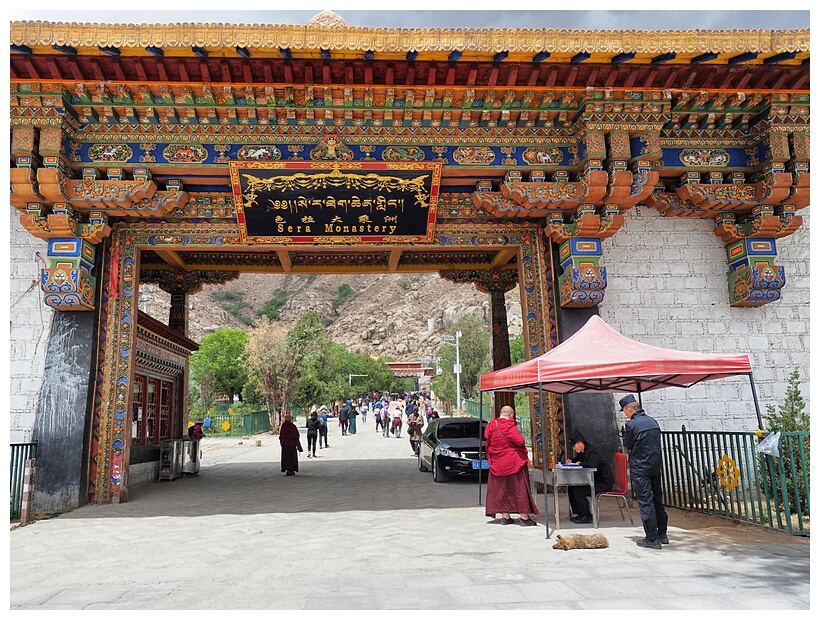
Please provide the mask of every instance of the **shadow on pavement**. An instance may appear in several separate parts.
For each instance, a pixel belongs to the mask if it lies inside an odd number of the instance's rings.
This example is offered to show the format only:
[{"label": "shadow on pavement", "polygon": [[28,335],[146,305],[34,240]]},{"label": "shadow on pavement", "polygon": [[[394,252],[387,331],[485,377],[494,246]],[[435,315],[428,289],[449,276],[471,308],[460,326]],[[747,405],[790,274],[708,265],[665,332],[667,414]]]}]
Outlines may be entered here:
[{"label": "shadow on pavement", "polygon": [[[443,483],[434,483],[430,473],[418,471],[415,459],[325,460],[300,458],[300,472],[290,478],[280,472],[280,462],[226,463],[203,469],[195,476],[184,476],[173,481],[153,482],[132,489],[127,502],[111,506],[94,506],[92,510],[79,509],[63,516],[67,518],[111,518],[157,516],[203,516],[219,514],[298,513],[468,508],[478,506],[478,477],[458,477]],[[483,480],[482,499],[486,490],[486,479]]]}]

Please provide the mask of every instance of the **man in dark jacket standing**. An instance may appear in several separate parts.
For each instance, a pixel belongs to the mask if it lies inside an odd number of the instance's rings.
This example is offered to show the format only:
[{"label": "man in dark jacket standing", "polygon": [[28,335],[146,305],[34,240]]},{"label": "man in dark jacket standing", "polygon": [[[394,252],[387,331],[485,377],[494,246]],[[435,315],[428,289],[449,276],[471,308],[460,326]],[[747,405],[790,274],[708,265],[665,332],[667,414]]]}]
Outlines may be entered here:
[{"label": "man in dark jacket standing", "polygon": [[351,411],[352,406],[349,403],[352,401],[348,400],[341,407],[339,415],[339,419],[343,436],[347,435],[349,424],[349,418]]},{"label": "man in dark jacket standing", "polygon": [[[594,476],[595,495],[612,490],[614,482],[614,474],[611,466],[585,438],[581,431],[575,430],[569,434],[568,440],[575,453],[575,457],[571,462],[577,463],[586,468],[596,468]],[[588,501],[591,491],[590,487],[586,485],[568,486],[568,492],[572,511],[576,516],[572,517],[571,521],[581,524],[593,523],[593,519]]]},{"label": "man in dark jacket standing", "polygon": [[629,461],[631,473],[632,488],[638,502],[646,538],[637,541],[637,546],[661,550],[663,544],[668,544],[667,529],[668,517],[662,502],[661,485],[661,451],[660,428],[657,422],[645,413],[633,395],[627,395],[618,401],[628,420],[625,427],[623,442],[629,453]]}]

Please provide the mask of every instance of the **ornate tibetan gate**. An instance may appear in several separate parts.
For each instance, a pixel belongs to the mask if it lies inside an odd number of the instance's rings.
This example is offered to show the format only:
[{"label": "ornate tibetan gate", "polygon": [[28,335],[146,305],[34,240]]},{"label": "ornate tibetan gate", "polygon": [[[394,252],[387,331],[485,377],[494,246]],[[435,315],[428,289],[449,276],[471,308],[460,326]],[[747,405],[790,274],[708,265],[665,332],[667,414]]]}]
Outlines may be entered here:
[{"label": "ornate tibetan gate", "polygon": [[[187,296],[206,283],[224,282],[244,271],[291,273],[437,271],[453,282],[470,282],[492,296],[494,369],[510,363],[503,293],[520,284],[528,357],[541,354],[557,343],[566,312],[593,312],[604,299],[607,277],[602,240],[617,234],[627,210],[640,203],[671,217],[710,218],[727,249],[729,299],[732,306],[755,306],[779,300],[786,278],[777,263],[776,240],[799,228],[809,197],[809,31],[568,32],[556,30],[391,30],[349,27],[337,16],[323,12],[306,26],[214,25],[96,25],[13,22],[11,26],[11,202],[28,232],[48,242],[48,261],[40,280],[46,303],[59,311],[88,311],[99,319],[95,398],[88,403],[89,432],[76,451],[87,452],[87,501],[112,502],[127,500],[136,367],[158,363],[174,377],[185,371]],[[154,282],[172,295],[167,330],[139,314],[136,303],[140,282]],[[549,396],[550,429],[538,428],[540,402],[533,403],[534,453],[539,460],[543,434],[553,457],[561,458],[562,402]]]},{"label": "ornate tibetan gate", "polygon": [[[105,261],[104,280],[110,283],[103,295],[102,303],[105,340],[95,402],[91,452],[97,455],[88,479],[96,502],[120,501],[126,492],[123,482],[128,464],[132,417],[128,416],[135,356],[133,319],[137,310],[139,281],[147,281],[143,273],[152,273],[159,255],[170,256],[215,269],[254,264],[273,272],[282,270],[281,256],[286,256],[293,266],[307,262],[313,266],[311,273],[341,271],[367,264],[371,269],[388,266],[391,258],[407,265],[400,271],[411,272],[430,270],[445,265],[471,265],[471,270],[441,270],[448,279],[466,282],[478,281],[481,288],[493,292],[494,298],[494,342],[506,343],[506,365],[509,365],[509,347],[506,335],[506,315],[502,329],[497,326],[498,302],[504,308],[503,293],[521,281],[522,308],[526,308],[525,338],[530,352],[546,351],[556,343],[552,296],[552,253],[540,227],[530,224],[470,224],[437,226],[434,244],[394,247],[383,245],[347,245],[343,253],[332,245],[251,245],[241,242],[237,224],[216,224],[196,222],[173,225],[140,223],[114,227]],[[171,314],[185,311],[185,280],[180,276],[177,290],[181,303],[172,304]],[[534,437],[540,442],[542,434],[540,426],[534,426]],[[554,442],[555,433],[548,430],[548,441]],[[540,403],[535,401],[536,413],[540,415]],[[189,274],[188,282],[198,282]]]}]

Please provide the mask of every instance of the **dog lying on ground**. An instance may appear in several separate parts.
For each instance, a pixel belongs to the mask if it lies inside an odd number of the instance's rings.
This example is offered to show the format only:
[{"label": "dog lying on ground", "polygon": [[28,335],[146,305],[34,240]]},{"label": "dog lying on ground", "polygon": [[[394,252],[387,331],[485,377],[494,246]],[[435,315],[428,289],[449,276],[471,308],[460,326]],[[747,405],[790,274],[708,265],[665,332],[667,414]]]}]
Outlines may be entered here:
[{"label": "dog lying on ground", "polygon": [[553,545],[553,549],[561,549],[565,550],[578,549],[599,549],[608,547],[608,541],[603,535],[597,534],[589,535],[573,534],[565,537],[557,535],[556,540],[556,544]]}]

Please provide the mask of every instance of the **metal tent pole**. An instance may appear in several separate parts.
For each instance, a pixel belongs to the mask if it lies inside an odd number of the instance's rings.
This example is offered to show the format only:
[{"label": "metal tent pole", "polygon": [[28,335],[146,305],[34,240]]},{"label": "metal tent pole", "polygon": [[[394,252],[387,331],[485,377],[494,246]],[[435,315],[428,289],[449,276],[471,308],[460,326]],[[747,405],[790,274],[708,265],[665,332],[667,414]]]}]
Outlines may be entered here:
[{"label": "metal tent pole", "polygon": [[755,385],[753,378],[753,373],[749,371],[748,376],[750,381],[750,385],[753,398],[755,406],[759,429],[763,430],[764,426],[763,426],[760,408],[756,392]]},{"label": "metal tent pole", "polygon": [[478,456],[479,458],[478,483],[478,504],[482,506],[482,470],[483,456],[482,443],[483,409],[483,390],[480,394],[479,421],[478,430],[479,452]]},{"label": "metal tent pole", "polygon": [[[547,466],[546,453],[546,431],[544,410],[543,391],[540,381],[540,363],[538,363],[539,397],[539,401],[541,424],[542,479],[544,499],[545,525],[546,529],[546,538],[550,539],[547,483],[547,479],[546,470]],[[554,488],[553,493],[557,492]]]}]

